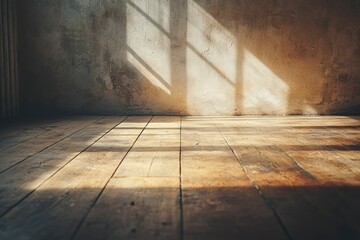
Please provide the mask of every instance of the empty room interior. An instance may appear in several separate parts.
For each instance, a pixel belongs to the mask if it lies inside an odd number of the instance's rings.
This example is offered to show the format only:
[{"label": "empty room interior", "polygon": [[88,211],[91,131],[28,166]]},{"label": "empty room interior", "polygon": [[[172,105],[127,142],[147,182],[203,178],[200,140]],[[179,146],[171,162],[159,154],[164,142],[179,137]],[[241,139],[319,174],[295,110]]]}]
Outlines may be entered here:
[{"label": "empty room interior", "polygon": [[360,239],[360,0],[60,0],[0,0],[0,240],[52,239],[172,239],[177,240],[200,239],[322,239]]}]

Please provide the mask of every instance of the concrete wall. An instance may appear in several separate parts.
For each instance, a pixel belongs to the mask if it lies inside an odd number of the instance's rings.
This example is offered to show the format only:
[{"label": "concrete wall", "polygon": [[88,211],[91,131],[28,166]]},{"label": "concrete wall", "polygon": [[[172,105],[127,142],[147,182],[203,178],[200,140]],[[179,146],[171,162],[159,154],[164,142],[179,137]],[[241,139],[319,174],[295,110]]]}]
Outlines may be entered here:
[{"label": "concrete wall", "polygon": [[360,113],[360,0],[268,0],[54,0],[27,0],[20,3],[21,42],[20,46],[23,107],[29,111],[38,109],[79,113],[164,114],[222,115],[253,114],[311,114]]}]

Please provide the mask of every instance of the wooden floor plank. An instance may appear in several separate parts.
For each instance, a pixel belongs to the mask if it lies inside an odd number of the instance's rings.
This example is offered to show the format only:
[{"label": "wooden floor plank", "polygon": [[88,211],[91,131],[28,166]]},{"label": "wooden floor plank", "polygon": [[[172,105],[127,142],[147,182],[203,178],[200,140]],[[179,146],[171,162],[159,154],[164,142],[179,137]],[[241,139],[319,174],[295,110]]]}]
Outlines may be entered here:
[{"label": "wooden floor plank", "polygon": [[81,220],[88,212],[125,155],[144,128],[151,117],[129,117],[122,123],[84,152],[79,155],[33,193],[4,216],[0,220],[0,239],[17,239],[21,238],[44,239],[67,239],[71,237]]},{"label": "wooden floor plank", "polygon": [[85,221],[76,239],[180,239],[180,191],[179,168],[180,138],[180,117],[154,117],[125,158],[97,203]]},{"label": "wooden floor plank", "polygon": [[139,177],[141,176],[179,177],[179,162],[180,140],[180,117],[154,117],[142,134],[115,174],[115,177]]},{"label": "wooden floor plank", "polygon": [[134,177],[127,177],[123,178],[112,178],[98,202],[89,215],[85,223],[78,234],[75,239],[167,239],[180,239],[180,226],[179,222],[180,218],[179,195],[179,179],[172,177],[142,177],[138,178]]},{"label": "wooden floor plank", "polygon": [[68,122],[63,125],[53,129],[37,137],[25,142],[16,145],[5,150],[0,153],[0,174],[6,170],[17,164],[27,158],[36,154],[41,151],[73,134],[97,120],[101,117],[82,117]]},{"label": "wooden floor plank", "polygon": [[[183,199],[184,239],[222,239],[226,234],[226,239],[259,239],[263,238],[286,239],[286,236],[273,213],[267,206],[247,177],[243,170],[212,122],[208,120],[193,118],[184,118],[182,126],[182,149],[181,172]],[[205,131],[201,131],[203,127]]]},{"label": "wooden floor plank", "polygon": [[[352,211],[341,206],[336,207],[332,206],[334,202],[347,202],[338,193],[338,189],[330,189],[326,186],[322,185],[322,182],[304,169],[285,152],[272,143],[267,139],[272,137],[274,132],[257,128],[245,127],[249,125],[254,125],[254,119],[247,125],[246,120],[230,124],[227,122],[218,122],[220,131],[225,128],[223,135],[234,151],[249,176],[255,183],[261,191],[265,199],[275,211],[291,236],[292,239],[344,239],[356,233],[360,229],[350,222],[356,222],[356,217],[358,213],[355,209]],[[287,146],[291,146],[291,136],[286,134],[286,136],[279,137],[285,139]],[[285,129],[286,121],[282,121],[282,132],[294,131],[294,129]],[[308,132],[304,133],[304,129],[300,129],[297,134],[315,134],[312,132]],[[262,122],[261,126],[266,126],[267,122]]]},{"label": "wooden floor plank", "polygon": [[12,168],[0,175],[0,216],[7,212],[11,207],[41,185],[45,181],[75,157],[103,136],[109,130],[124,120],[124,117],[107,117],[97,121],[71,136],[63,140],[42,152],[31,157],[25,161]]},{"label": "wooden floor plank", "polygon": [[0,165],[12,167],[0,174],[0,239],[208,239],[360,239],[360,233],[360,176],[360,118],[352,116],[303,116],[185,117],[130,117],[114,128],[123,118],[114,116],[102,118],[84,116],[45,122],[31,123],[33,130],[27,127],[0,130],[5,149],[0,152]]},{"label": "wooden floor plank", "polygon": [[9,129],[5,128],[0,131],[0,152],[6,149],[31,139],[47,132],[53,129],[63,125],[68,122],[68,118],[63,117],[62,119],[58,119],[38,121],[27,123],[23,125],[19,125],[13,126]]},{"label": "wooden floor plank", "polygon": [[[337,119],[330,119],[324,126],[331,124],[333,126],[341,126],[335,131],[323,131],[322,127],[311,126],[309,132],[302,132],[298,130],[293,136],[279,134],[281,135],[277,137],[270,137],[268,133],[262,133],[273,142],[290,157],[300,164],[303,168],[317,179],[317,183],[306,187],[311,191],[308,193],[302,194],[306,200],[302,201],[303,205],[307,202],[309,206],[304,206],[302,211],[298,205],[291,207],[299,210],[304,219],[312,219],[311,223],[302,225],[308,227],[308,238],[313,239],[323,238],[326,239],[355,239],[360,238],[360,226],[357,219],[360,214],[360,210],[356,201],[360,199],[360,192],[357,187],[360,185],[359,168],[352,160],[335,150],[342,145],[342,141],[334,135],[339,129],[344,136],[350,128],[342,129],[348,124],[347,119],[341,119],[340,123]],[[300,240],[306,231],[300,230],[296,235]],[[359,151],[352,152],[352,158],[360,158]],[[313,209],[313,213],[306,215],[309,209]],[[356,130],[352,125],[349,132]],[[351,143],[356,143],[357,139],[353,139]],[[326,120],[322,116],[320,120]],[[300,192],[297,188],[295,191]]]},{"label": "wooden floor plank", "polygon": [[313,119],[314,126],[318,126],[317,135],[321,137],[319,139],[324,142],[319,144],[325,146],[326,150],[331,152],[337,155],[355,162],[357,166],[360,166],[360,158],[359,154],[360,146],[360,119],[352,117],[343,117],[339,119],[327,118],[324,125],[324,121],[320,121],[317,119]]},{"label": "wooden floor plank", "polygon": [[[298,132],[290,135],[286,133],[284,134],[271,135],[271,133],[267,133],[266,137],[284,151],[292,158],[294,159],[316,177],[325,181],[337,182],[343,184],[350,184],[350,185],[359,183],[360,179],[360,165],[354,161],[331,150],[336,147],[335,145],[329,145],[329,139],[326,140],[324,135],[323,137],[316,132],[318,130],[313,130],[313,132],[309,133]],[[352,157],[358,159],[360,156],[357,150]],[[259,130],[265,132],[262,128]]]}]

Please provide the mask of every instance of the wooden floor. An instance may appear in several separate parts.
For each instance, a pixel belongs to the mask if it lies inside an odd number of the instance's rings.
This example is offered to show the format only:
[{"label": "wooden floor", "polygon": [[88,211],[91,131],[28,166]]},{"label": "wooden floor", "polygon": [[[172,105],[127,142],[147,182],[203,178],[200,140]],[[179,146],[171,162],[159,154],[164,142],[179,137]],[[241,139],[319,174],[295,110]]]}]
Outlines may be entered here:
[{"label": "wooden floor", "polygon": [[0,128],[0,239],[360,239],[360,117],[188,117],[132,116],[128,117],[112,116],[78,116],[30,122]]}]

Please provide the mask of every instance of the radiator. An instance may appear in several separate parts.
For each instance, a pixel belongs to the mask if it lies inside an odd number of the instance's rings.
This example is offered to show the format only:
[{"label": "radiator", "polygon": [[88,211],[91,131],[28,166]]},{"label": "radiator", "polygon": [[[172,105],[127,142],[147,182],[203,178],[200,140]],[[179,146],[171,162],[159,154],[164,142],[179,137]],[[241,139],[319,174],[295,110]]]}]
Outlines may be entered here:
[{"label": "radiator", "polygon": [[1,4],[0,19],[0,59],[1,63],[0,65],[1,69],[0,88],[0,103],[1,119],[9,118],[17,115],[19,111],[19,83],[18,70],[17,47],[17,27],[16,4],[16,0],[0,0]]}]

